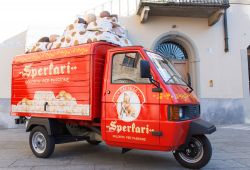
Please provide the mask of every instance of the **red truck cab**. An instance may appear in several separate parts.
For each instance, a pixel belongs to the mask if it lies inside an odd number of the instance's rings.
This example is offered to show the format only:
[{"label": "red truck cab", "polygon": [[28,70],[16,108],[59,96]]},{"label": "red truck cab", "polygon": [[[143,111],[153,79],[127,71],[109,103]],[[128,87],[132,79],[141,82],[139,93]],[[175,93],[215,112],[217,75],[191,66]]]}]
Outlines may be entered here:
[{"label": "red truck cab", "polygon": [[82,140],[86,140],[91,144],[97,145],[102,141],[109,145],[123,148],[123,154],[131,149],[139,149],[165,151],[172,151],[178,162],[186,168],[200,168],[206,165],[212,156],[212,147],[205,135],[213,133],[216,129],[214,125],[200,119],[200,105],[191,87],[185,83],[168,60],[161,56],[140,46],[119,47],[103,41],[79,46],[17,56],[13,61],[12,86],[12,115],[20,116],[19,122],[23,120],[27,120],[27,127],[26,131],[30,132],[30,146],[35,156],[43,158],[48,157],[53,153],[55,144]]}]

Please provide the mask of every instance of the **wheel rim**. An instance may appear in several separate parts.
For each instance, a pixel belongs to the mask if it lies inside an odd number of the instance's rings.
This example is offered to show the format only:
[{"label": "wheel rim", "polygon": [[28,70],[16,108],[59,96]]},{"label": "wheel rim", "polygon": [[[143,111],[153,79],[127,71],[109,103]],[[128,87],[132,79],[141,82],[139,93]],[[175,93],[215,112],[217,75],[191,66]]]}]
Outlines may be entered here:
[{"label": "wheel rim", "polygon": [[204,154],[204,151],[202,142],[197,138],[191,138],[190,142],[187,148],[186,147],[184,151],[179,152],[179,156],[185,161],[189,163],[195,163],[199,162],[202,158]]},{"label": "wheel rim", "polygon": [[36,152],[41,154],[42,153],[45,151],[46,147],[46,139],[44,135],[40,132],[35,132],[32,137],[32,144],[33,148]]}]

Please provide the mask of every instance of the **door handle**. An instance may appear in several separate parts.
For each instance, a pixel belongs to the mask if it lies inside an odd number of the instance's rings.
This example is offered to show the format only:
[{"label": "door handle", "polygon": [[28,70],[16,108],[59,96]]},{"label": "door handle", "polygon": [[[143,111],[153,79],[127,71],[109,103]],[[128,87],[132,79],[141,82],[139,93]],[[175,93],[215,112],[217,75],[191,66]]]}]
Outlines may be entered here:
[{"label": "door handle", "polygon": [[110,94],[112,92],[110,90],[106,90],[106,94]]},{"label": "door handle", "polygon": [[162,131],[152,131],[152,135],[155,136],[162,136],[163,135]]}]

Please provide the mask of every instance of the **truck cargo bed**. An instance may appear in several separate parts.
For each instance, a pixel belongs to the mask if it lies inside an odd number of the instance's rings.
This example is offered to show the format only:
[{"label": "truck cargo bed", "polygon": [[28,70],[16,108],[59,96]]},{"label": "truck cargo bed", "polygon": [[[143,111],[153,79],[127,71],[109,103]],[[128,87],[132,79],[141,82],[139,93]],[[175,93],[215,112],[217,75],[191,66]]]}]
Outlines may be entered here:
[{"label": "truck cargo bed", "polygon": [[12,109],[11,114],[17,116],[40,117],[70,119],[91,120],[95,118],[99,118],[101,114],[101,97],[103,73],[106,51],[115,46],[111,44],[102,42],[97,42],[73,47],[54,50],[43,52],[27,54],[15,57],[12,66]]}]

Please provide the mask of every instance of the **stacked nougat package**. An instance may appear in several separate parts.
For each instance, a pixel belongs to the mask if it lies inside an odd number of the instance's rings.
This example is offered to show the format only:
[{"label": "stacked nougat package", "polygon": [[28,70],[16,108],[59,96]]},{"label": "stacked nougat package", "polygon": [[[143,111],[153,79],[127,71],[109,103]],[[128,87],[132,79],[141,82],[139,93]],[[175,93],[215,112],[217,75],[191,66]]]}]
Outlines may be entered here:
[{"label": "stacked nougat package", "polygon": [[[19,112],[38,113],[45,113],[62,114],[69,113],[73,115],[82,115],[89,116],[90,110],[90,105],[88,104],[78,104],[76,99],[72,97],[70,93],[66,93],[68,92],[61,90],[57,96],[55,96],[53,91],[36,91],[34,95],[34,99],[30,100],[31,99],[24,98],[16,105],[12,105],[12,111],[15,112]],[[47,107],[46,105],[47,102]]]},{"label": "stacked nougat package", "polygon": [[121,46],[132,46],[126,35],[126,31],[118,22],[116,15],[110,15],[110,13],[106,11],[101,12],[99,17],[97,17],[93,14],[89,14],[80,19],[80,17],[72,24],[68,25],[63,34],[64,35],[52,35],[49,37],[43,37],[32,47],[26,51],[27,53],[34,52],[45,51],[60,48],[74,46],[81,44],[89,43],[99,41],[103,41],[115,44]]}]

